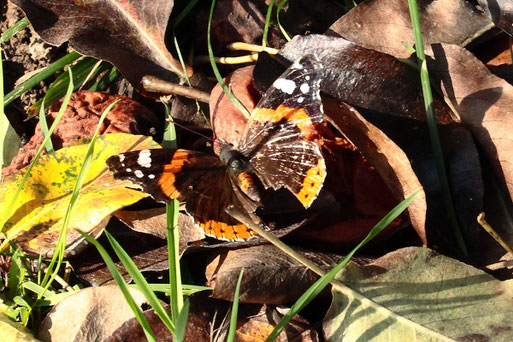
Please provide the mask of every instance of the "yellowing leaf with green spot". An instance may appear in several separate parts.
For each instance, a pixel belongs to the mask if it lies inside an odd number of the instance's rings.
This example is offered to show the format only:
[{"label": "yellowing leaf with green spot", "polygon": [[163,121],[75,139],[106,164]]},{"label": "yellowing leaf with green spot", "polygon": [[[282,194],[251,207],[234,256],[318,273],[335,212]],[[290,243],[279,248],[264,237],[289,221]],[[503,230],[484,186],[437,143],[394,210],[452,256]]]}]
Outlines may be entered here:
[{"label": "yellowing leaf with green spot", "polygon": [[[89,139],[84,139],[81,144],[61,149],[52,154],[41,157],[34,166],[21,191],[11,212],[7,214],[8,206],[26,170],[22,170],[0,184],[0,214],[2,218],[9,217],[3,229],[7,239],[14,242],[27,253],[40,254],[47,257],[52,256],[75,184],[88,148]],[[114,212],[147,196],[145,193],[125,188],[133,185],[126,181],[115,180],[107,168],[105,161],[110,156],[132,150],[161,148],[158,144],[148,137],[125,134],[110,134],[97,137],[91,165],[70,218],[66,243],[66,254],[78,252],[79,246],[83,246],[83,239],[76,229],[98,237]],[[4,251],[8,244],[3,242],[0,251]]]}]

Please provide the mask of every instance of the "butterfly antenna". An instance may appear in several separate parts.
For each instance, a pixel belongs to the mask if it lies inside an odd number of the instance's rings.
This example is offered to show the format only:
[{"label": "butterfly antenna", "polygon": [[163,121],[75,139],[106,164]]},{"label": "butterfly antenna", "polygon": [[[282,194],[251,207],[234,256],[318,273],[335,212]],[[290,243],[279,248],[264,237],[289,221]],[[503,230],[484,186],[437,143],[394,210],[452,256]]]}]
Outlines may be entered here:
[{"label": "butterfly antenna", "polygon": [[196,131],[178,123],[168,118],[166,118],[166,121],[183,129],[190,132],[200,136],[212,142],[216,141],[212,138],[202,134]]}]

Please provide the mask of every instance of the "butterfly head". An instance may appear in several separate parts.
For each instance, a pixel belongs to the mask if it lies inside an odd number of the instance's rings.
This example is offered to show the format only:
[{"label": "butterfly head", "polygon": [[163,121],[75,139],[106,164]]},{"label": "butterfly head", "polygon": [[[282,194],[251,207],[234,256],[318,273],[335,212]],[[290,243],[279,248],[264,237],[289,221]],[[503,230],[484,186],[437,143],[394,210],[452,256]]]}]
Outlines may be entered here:
[{"label": "butterfly head", "polygon": [[246,157],[243,156],[240,152],[235,149],[233,149],[232,145],[226,143],[221,145],[221,148],[219,157],[222,162],[228,167],[231,172],[237,173],[248,170],[249,165]]}]

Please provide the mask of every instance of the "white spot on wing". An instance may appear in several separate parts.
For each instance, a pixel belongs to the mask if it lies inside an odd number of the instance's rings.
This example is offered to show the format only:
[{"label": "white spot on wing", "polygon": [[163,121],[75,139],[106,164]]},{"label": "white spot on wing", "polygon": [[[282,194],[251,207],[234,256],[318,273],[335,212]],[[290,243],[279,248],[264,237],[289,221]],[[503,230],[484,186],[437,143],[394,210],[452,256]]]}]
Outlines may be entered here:
[{"label": "white spot on wing", "polygon": [[155,175],[153,174],[149,174],[148,177],[150,179],[154,179],[155,177]]},{"label": "white spot on wing", "polygon": [[125,155],[124,154],[120,154],[118,155],[119,161],[120,162],[122,163],[124,161],[125,157]]},{"label": "white spot on wing", "polygon": [[278,78],[273,84],[274,87],[288,94],[291,95],[296,87],[295,81],[282,78]]},{"label": "white spot on wing", "polygon": [[127,173],[131,173],[133,171],[129,168],[125,168],[127,169],[125,170]]},{"label": "white spot on wing", "polygon": [[151,167],[151,161],[152,163],[151,156],[151,151],[147,149],[139,152],[138,158],[137,162],[140,166],[148,168]]},{"label": "white spot on wing", "polygon": [[143,172],[139,170],[135,170],[134,175],[138,178],[142,178],[144,176]]},{"label": "white spot on wing", "polygon": [[298,103],[302,103],[304,101],[304,97],[300,96],[302,97],[298,97],[297,101]]},{"label": "white spot on wing", "polygon": [[307,83],[303,83],[300,87],[300,91],[304,94],[308,93],[310,89],[310,87]]}]

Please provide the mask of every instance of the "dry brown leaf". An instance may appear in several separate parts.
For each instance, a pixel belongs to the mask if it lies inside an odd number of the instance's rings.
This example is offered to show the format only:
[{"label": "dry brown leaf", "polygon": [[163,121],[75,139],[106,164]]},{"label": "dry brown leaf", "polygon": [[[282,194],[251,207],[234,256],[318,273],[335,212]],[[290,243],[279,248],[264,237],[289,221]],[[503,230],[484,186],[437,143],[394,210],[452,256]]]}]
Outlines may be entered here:
[{"label": "dry brown leaf", "polygon": [[463,124],[469,128],[492,166],[498,179],[506,186],[511,198],[513,198],[513,151],[513,121],[511,117],[511,111],[513,107],[513,86],[502,79],[490,73],[486,66],[467,50],[455,45],[437,44],[432,46],[434,61],[429,61],[428,68],[430,73],[440,84],[447,103],[451,106]]},{"label": "dry brown leaf", "polygon": [[[244,276],[241,284],[240,295],[240,301],[246,303],[255,303],[280,304],[292,302],[298,298],[304,291],[318,279],[317,275],[273,245],[262,245],[245,248],[218,252],[213,255],[213,261],[208,265],[206,270],[207,284],[214,289],[212,296],[219,299],[232,300],[235,287],[241,268],[244,268]],[[319,266],[327,270],[334,266],[342,257],[330,254],[302,251],[303,255]]]},{"label": "dry brown leaf", "polygon": [[[403,44],[414,45],[410,16],[407,1],[399,0],[371,0],[362,3],[355,7],[331,26],[326,34],[341,36],[363,47],[373,49],[402,58],[408,58],[411,54]],[[424,43],[429,44],[443,42],[465,46],[471,42],[477,37],[493,27],[492,23],[467,0],[440,0],[436,1],[420,0],[419,5],[420,20]]]},{"label": "dry brown leaf", "polygon": [[[38,330],[38,338],[44,341],[60,342],[81,341],[101,341],[108,337],[120,326],[126,321],[135,316],[127,303],[125,298],[117,286],[112,285],[108,286],[85,288],[67,298],[53,308],[43,321]],[[129,289],[137,305],[141,306],[146,300],[141,292],[135,289]]]}]

